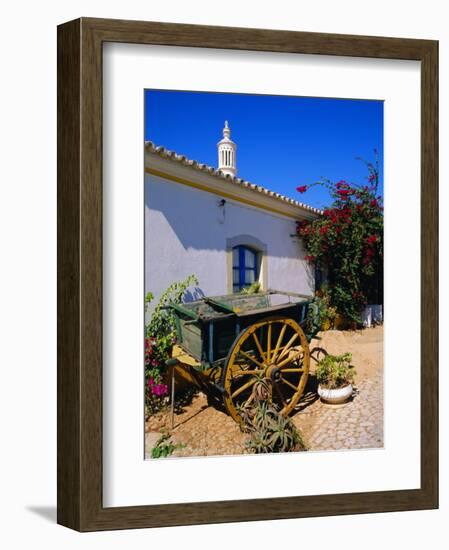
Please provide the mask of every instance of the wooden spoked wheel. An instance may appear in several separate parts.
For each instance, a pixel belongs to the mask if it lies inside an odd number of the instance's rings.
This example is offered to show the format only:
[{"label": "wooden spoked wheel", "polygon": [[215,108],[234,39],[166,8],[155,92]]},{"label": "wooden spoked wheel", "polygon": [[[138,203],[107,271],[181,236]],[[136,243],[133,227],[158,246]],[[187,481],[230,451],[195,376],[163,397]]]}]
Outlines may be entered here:
[{"label": "wooden spoked wheel", "polygon": [[295,407],[303,392],[307,381],[310,364],[309,346],[304,332],[295,320],[284,317],[274,317],[259,321],[242,331],[234,342],[229,352],[224,373],[224,400],[227,411],[236,422],[243,424],[242,411],[254,402],[256,388],[261,387],[265,390],[265,398],[284,416],[289,415]]}]

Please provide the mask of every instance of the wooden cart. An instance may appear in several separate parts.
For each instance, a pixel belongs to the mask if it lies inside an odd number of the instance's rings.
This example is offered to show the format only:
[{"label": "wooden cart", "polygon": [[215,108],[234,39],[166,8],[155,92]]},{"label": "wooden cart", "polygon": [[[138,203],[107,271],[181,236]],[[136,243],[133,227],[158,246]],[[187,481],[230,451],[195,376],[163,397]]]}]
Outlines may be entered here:
[{"label": "wooden cart", "polygon": [[[236,294],[203,298],[197,301],[169,306],[175,315],[177,334],[177,342],[170,365],[182,369],[184,374],[210,396],[217,398],[223,403],[227,411],[236,422],[243,424],[243,419],[239,411],[253,398],[253,386],[257,380],[263,379],[269,389],[269,399],[284,416],[290,415],[304,391],[309,371],[310,361],[309,344],[302,327],[307,315],[308,307],[312,297],[289,292],[271,290],[254,294]],[[174,377],[172,391],[172,405],[174,397]]]}]

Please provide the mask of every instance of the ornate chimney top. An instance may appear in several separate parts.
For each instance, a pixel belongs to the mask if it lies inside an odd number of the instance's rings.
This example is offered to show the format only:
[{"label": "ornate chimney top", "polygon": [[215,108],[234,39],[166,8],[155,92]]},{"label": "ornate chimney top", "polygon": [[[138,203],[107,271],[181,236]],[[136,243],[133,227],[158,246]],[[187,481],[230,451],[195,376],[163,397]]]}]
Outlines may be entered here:
[{"label": "ornate chimney top", "polygon": [[217,143],[218,151],[218,167],[224,174],[228,174],[235,177],[237,172],[236,165],[236,152],[237,146],[230,138],[231,132],[227,119],[224,124],[223,133],[223,139]]}]

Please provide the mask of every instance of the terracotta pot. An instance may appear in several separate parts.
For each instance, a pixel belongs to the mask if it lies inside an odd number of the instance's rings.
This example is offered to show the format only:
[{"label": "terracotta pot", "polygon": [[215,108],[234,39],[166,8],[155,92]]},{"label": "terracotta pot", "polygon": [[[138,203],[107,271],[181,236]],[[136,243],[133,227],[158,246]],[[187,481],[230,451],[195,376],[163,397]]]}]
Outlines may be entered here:
[{"label": "terracotta pot", "polygon": [[340,330],[344,329],[347,324],[347,321],[343,315],[339,314],[337,314],[334,320],[334,327],[336,330]]}]

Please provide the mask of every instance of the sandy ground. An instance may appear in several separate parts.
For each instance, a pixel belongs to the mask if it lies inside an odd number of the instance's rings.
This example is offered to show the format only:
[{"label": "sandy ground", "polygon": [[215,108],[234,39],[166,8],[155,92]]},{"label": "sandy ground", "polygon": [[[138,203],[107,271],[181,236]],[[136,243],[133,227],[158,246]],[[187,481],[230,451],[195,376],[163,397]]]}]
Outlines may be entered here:
[{"label": "sandy ground", "polygon": [[[311,360],[311,371],[305,392],[292,419],[304,435],[310,451],[349,448],[381,447],[383,443],[383,326],[357,331],[328,331],[321,333],[311,343],[312,356],[320,357],[319,347],[332,354],[352,353],[353,358],[352,362],[357,373],[355,387],[356,391],[353,400],[343,406],[332,406],[321,403],[316,394],[316,380],[314,376],[315,361]],[[150,417],[146,423],[146,458],[151,457],[151,450],[164,430],[170,431],[172,443],[183,446],[174,451],[172,457],[195,456],[230,455],[244,453],[246,436],[226,413],[208,404],[206,396],[201,392],[197,392],[186,406],[181,406],[174,417],[174,429],[171,428],[170,411]]]},{"label": "sandy ground", "polygon": [[[312,340],[311,345],[312,350],[317,347],[324,348],[328,353],[336,355],[344,353],[348,351],[352,353],[353,363],[357,372],[357,380],[359,383],[363,380],[373,376],[379,369],[383,369],[383,326],[355,331],[339,331],[333,330],[318,334],[319,338]],[[313,371],[314,365],[312,360],[312,369]]]}]

